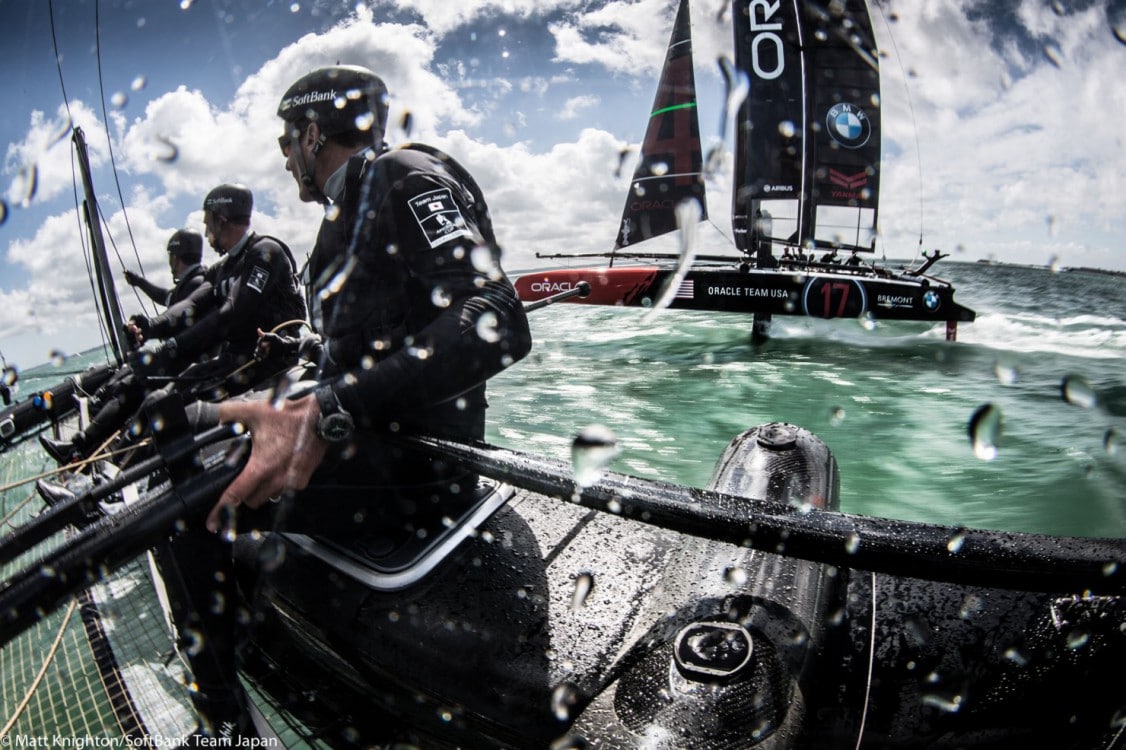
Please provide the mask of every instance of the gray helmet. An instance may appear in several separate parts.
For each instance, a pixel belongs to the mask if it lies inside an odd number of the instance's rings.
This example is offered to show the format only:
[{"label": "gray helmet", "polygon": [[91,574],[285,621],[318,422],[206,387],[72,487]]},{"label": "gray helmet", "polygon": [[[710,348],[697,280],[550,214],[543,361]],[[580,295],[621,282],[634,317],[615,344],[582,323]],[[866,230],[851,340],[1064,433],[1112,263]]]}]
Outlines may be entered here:
[{"label": "gray helmet", "polygon": [[316,122],[322,134],[329,136],[352,132],[372,131],[376,144],[383,140],[388,116],[387,89],[382,80],[367,68],[351,65],[338,65],[317,69],[301,77],[288,88],[278,106],[277,115],[288,123],[298,124]]},{"label": "gray helmet", "polygon": [[231,220],[239,219],[248,220],[252,212],[253,204],[253,197],[251,192],[246,186],[239,184],[223,184],[214,188],[208,193],[203,202],[203,209],[221,217]]},{"label": "gray helmet", "polygon": [[202,257],[203,238],[200,233],[193,230],[183,229],[177,231],[172,235],[167,244],[167,251],[169,255],[177,257],[188,263],[199,263]]}]

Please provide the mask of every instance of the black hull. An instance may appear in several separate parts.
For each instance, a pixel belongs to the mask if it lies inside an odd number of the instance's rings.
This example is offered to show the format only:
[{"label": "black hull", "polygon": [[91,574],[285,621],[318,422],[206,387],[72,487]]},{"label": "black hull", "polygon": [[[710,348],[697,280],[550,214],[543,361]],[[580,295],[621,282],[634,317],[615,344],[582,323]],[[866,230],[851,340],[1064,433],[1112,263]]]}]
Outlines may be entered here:
[{"label": "black hull", "polygon": [[[844,568],[787,556],[784,543],[768,552],[673,531],[619,515],[599,512],[528,490],[509,490],[513,495],[430,572],[413,583],[402,577],[406,570],[301,537],[285,537],[284,564],[260,581],[249,675],[284,707],[298,712],[340,747],[406,740],[424,747],[546,747],[565,736],[563,747],[664,748],[942,748],[1040,746],[1083,748],[1112,746],[1122,692],[1110,690],[1126,657],[1125,612],[1120,595],[1096,597],[945,583]],[[836,465],[814,445],[799,466],[777,463],[764,475],[760,444],[743,439],[727,457],[713,487],[727,492],[779,500],[793,494],[791,482],[811,466],[818,491],[804,487],[801,495],[835,499]]]},{"label": "black hull", "polygon": [[[700,266],[690,269],[677,287],[667,307],[678,309],[812,317],[828,319],[869,317],[877,321],[973,322],[977,314],[954,301],[954,288],[947,282],[924,276],[884,273],[834,264],[812,264],[775,269],[741,269],[732,265]],[[649,307],[661,300],[675,274],[672,268],[653,266],[619,266],[608,268],[564,269],[530,272],[514,282],[522,301],[531,302],[572,288],[584,280],[593,288],[588,296],[571,298],[568,302],[600,305]]]}]

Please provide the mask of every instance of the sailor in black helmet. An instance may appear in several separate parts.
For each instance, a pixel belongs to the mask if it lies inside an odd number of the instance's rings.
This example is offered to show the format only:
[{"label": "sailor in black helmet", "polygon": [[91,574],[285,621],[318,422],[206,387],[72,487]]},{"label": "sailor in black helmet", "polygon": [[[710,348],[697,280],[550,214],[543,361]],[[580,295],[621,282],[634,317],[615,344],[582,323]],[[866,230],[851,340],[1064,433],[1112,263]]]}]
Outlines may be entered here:
[{"label": "sailor in black helmet", "polygon": [[[141,348],[131,354],[129,362],[96,394],[98,410],[88,427],[67,441],[39,438],[45,449],[62,464],[88,457],[138,413],[147,394],[170,383],[190,400],[196,397],[216,399],[243,392],[296,363],[296,356],[280,350],[267,357],[256,360],[258,330],[298,332],[305,321],[306,311],[290,250],[279,239],[254,233],[250,228],[253,199],[251,191],[243,185],[224,183],[210,190],[203,202],[204,220],[208,242],[223,257],[204,272],[204,282],[187,296],[156,317],[132,316],[127,329]],[[137,421],[133,425],[142,432],[143,422]]]},{"label": "sailor in black helmet", "polygon": [[203,238],[198,232],[182,228],[173,234],[167,244],[168,261],[174,284],[171,289],[162,287],[131,271],[125,270],[124,275],[127,283],[138,288],[156,303],[166,306],[170,306],[186,298],[204,282],[205,267],[201,265]]},{"label": "sailor in black helmet", "polygon": [[[260,521],[251,510],[278,498],[285,528],[329,538],[345,546],[369,544],[388,535],[423,535],[464,510],[475,497],[476,476],[405,449],[394,438],[417,433],[482,440],[485,426],[485,381],[527,354],[532,344],[523,308],[501,268],[487,206],[473,178],[451,158],[419,145],[389,151],[383,140],[388,112],[386,86],[372,71],[351,65],[318,69],[298,79],[283,95],[277,113],[285,123],[279,144],[302,200],[326,204],[325,216],[307,267],[306,283],[311,320],[323,343],[315,387],[280,403],[233,400],[207,406],[219,422],[242,422],[253,434],[250,461],[209,514],[206,527],[216,532],[236,515],[239,528]],[[195,627],[203,632],[202,648],[190,656],[196,683],[210,685],[215,694],[240,702],[238,683],[216,665],[232,664],[234,638],[205,610],[208,601],[234,601],[232,569],[204,553],[191,523],[175,544],[192,551],[181,556],[195,565]],[[356,613],[330,611],[340,604],[322,588],[324,599],[312,606],[344,624]],[[208,535],[215,546],[225,545],[231,534]],[[230,720],[213,700],[214,722]],[[274,338],[269,347],[292,345]],[[270,574],[284,575],[290,562]]]}]

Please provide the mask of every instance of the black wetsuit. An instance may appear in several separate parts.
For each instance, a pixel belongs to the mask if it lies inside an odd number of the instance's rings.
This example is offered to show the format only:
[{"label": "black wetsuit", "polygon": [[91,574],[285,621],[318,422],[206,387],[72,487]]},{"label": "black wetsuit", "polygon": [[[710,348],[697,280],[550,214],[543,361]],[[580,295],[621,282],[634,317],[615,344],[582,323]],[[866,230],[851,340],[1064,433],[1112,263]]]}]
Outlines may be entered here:
[{"label": "black wetsuit", "polygon": [[143,405],[146,394],[165,385],[167,377],[177,375],[174,382],[187,397],[219,398],[242,392],[294,363],[293,357],[277,356],[253,363],[258,327],[268,331],[288,322],[287,330],[296,332],[306,313],[290,252],[279,241],[250,233],[223,259],[206,270],[190,294],[176,295],[178,300],[144,327],[146,338],[173,341],[174,351],[165,350],[154,358],[137,352],[96,395],[97,412],[86,429],[75,435],[72,445],[83,456],[95,449]]},{"label": "black wetsuit", "polygon": [[[473,499],[477,476],[404,449],[394,438],[408,434],[436,434],[465,439],[483,439],[485,423],[485,380],[529,353],[531,339],[524,310],[508,278],[501,272],[487,207],[474,181],[458,164],[438,154],[415,147],[383,153],[373,161],[359,154],[348,162],[333,218],[322,223],[306,276],[311,321],[325,342],[318,380],[329,383],[358,426],[351,450],[331,450],[305,490],[280,505],[239,514],[239,528],[265,524],[322,537],[357,550],[384,549],[441,524],[444,516],[456,517]],[[216,613],[207,609],[210,602],[236,600],[230,545],[204,530],[200,518],[191,520],[172,545],[182,588],[171,597],[179,627],[201,630],[205,647],[190,658],[204,710],[220,713],[233,701],[235,608]]]},{"label": "black wetsuit", "polygon": [[162,287],[142,277],[137,277],[132,284],[146,294],[151,300],[166,307],[171,306],[185,299],[204,283],[206,268],[200,264],[196,263],[188,267],[179,278],[175,280],[174,286],[170,289]]}]

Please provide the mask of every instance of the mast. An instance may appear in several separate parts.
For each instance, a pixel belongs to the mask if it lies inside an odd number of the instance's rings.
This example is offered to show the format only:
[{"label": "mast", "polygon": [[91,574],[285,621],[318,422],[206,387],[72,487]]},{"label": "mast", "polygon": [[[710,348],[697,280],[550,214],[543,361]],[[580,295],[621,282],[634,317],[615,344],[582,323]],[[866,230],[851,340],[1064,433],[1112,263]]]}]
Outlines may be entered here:
[{"label": "mast", "polygon": [[700,204],[702,220],[707,218],[707,213],[693,63],[690,20],[688,0],[680,1],[664,64],[641,149],[641,155],[628,191],[614,250],[625,247],[678,229],[675,210],[682,201],[693,199]]},{"label": "mast", "polygon": [[75,127],[73,137],[85,194],[83,210],[91,241],[91,252],[95,274],[96,294],[103,313],[109,339],[118,365],[123,364],[126,348],[124,340],[124,321],[116,291],[106,252],[104,237],[97,207],[97,201],[94,193],[87,148],[82,128]]}]

